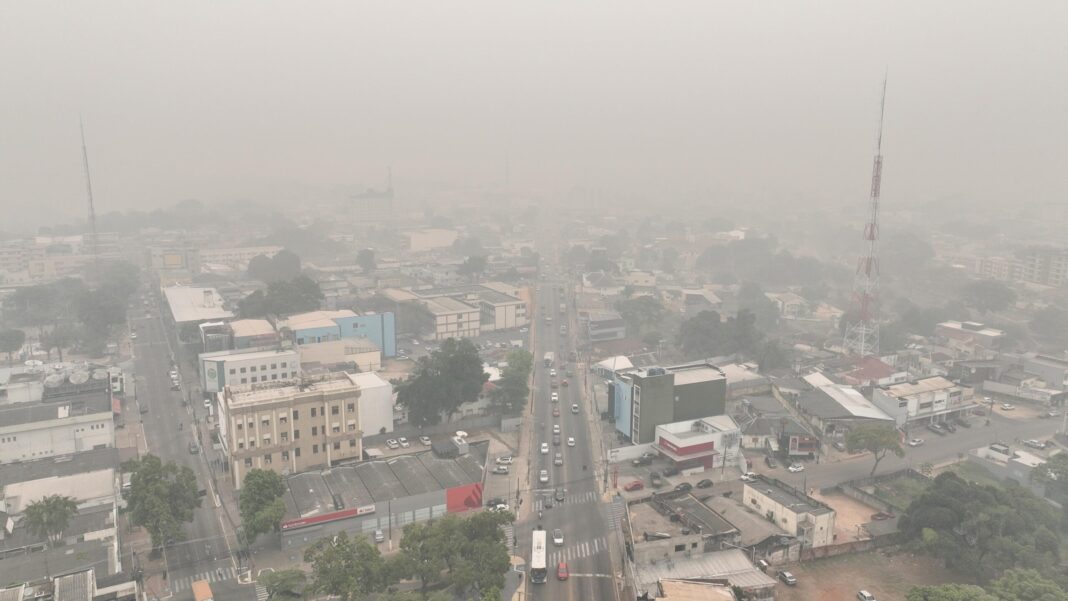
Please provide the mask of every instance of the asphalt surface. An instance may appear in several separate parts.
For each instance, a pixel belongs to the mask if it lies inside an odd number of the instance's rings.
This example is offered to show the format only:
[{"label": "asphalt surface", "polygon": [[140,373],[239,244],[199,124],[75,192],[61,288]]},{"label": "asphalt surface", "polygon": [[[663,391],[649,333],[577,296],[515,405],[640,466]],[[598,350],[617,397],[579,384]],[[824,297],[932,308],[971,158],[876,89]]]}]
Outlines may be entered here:
[{"label": "asphalt surface", "polygon": [[[195,419],[204,420],[207,411],[198,397],[185,405],[187,387],[193,380],[186,369],[186,383],[180,391],[172,391],[169,373],[174,368],[170,345],[176,342],[173,331],[168,331],[159,315],[157,300],[148,295],[150,302],[148,307],[141,306],[131,311],[130,325],[138,338],[133,341],[136,396],[133,408],[128,406],[127,411],[141,418],[142,432],[150,452],[165,460],[190,467],[196,475],[199,489],[206,491],[201,507],[194,511],[194,522],[184,525],[184,535],[165,547],[168,589],[172,593],[179,593],[189,588],[192,581],[201,578],[216,581],[234,577],[238,567],[231,558],[230,546],[234,543],[225,536],[222,511],[214,505],[216,491],[207,461],[216,459],[206,432],[200,453],[190,454],[189,443],[195,440],[198,430]],[[127,415],[127,427],[132,427],[132,415]]]},{"label": "asphalt surface", "polygon": [[[546,279],[539,283],[531,327],[535,329],[532,348],[535,364],[532,414],[526,418],[534,420],[534,428],[524,460],[530,462],[527,502],[534,503],[528,519],[514,525],[521,555],[530,561],[532,529],[536,527],[548,530],[547,566],[550,573],[545,584],[530,584],[527,589],[530,599],[607,600],[616,599],[616,587],[609,548],[616,540],[608,526],[609,504],[603,502],[596,475],[597,458],[601,452],[590,439],[586,421],[599,419],[585,397],[583,384],[586,374],[578,372],[566,359],[573,346],[575,321],[573,303],[558,290],[563,280]],[[543,356],[548,351],[556,352],[557,383],[569,379],[569,386],[551,387],[550,369],[543,365]],[[557,580],[557,566],[565,560],[571,577],[565,581]],[[558,528],[563,532],[564,545],[553,545],[553,530]],[[561,446],[553,446],[553,424],[560,425]],[[564,488],[565,498],[563,503],[551,500],[557,487]],[[538,482],[540,470],[547,470],[549,483]],[[554,466],[556,452],[563,454],[563,466]],[[549,396],[555,391],[559,396],[559,404],[552,404]],[[549,454],[541,454],[540,448],[542,442],[549,444]],[[567,303],[567,315],[559,314],[559,304]],[[581,407],[578,414],[570,413],[573,402]],[[575,437],[576,446],[567,447],[567,437]],[[568,324],[567,334],[561,336],[560,323]],[[560,417],[552,417],[553,406],[560,408]],[[569,367],[572,373],[570,378],[564,374]],[[551,322],[544,321],[547,314],[553,318]],[[540,508],[542,516],[539,520],[537,512]]]}]

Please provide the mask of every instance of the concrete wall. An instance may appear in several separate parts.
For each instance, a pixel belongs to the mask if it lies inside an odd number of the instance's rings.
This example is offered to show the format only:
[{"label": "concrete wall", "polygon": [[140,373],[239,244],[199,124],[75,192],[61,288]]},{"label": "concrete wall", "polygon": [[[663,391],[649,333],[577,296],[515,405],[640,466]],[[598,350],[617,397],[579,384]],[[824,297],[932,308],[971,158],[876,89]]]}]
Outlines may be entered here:
[{"label": "concrete wall", "polygon": [[[96,447],[114,447],[114,419],[111,411],[100,413],[7,426],[0,424],[0,464],[62,455],[91,450]],[[57,411],[61,404],[57,403]]]},{"label": "concrete wall", "polygon": [[672,421],[681,421],[725,414],[726,396],[726,378],[674,387],[674,394],[678,397],[678,401],[674,403],[674,413]]},{"label": "concrete wall", "polygon": [[359,424],[364,433],[377,434],[383,431],[387,433],[392,432],[394,427],[393,420],[393,394],[392,385],[385,381],[385,385],[364,388],[360,388],[359,409]]},{"label": "concrete wall", "polygon": [[[673,375],[669,374],[644,378],[634,377],[634,390],[632,398],[632,412],[635,405],[638,409],[638,424],[631,424],[632,441],[642,443],[654,441],[656,426],[677,421],[676,416],[675,390]],[[708,414],[697,416],[702,418]]]},{"label": "concrete wall", "polygon": [[293,339],[297,344],[305,344],[340,339],[340,330],[337,325],[330,327],[309,328],[292,331]]}]

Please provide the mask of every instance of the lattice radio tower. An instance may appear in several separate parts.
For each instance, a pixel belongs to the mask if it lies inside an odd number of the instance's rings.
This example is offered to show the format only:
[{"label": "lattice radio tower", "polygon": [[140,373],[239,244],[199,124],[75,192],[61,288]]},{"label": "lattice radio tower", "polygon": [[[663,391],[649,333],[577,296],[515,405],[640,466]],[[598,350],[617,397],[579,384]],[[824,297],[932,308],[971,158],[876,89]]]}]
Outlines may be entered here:
[{"label": "lattice radio tower", "polygon": [[866,253],[859,258],[856,271],[852,299],[852,308],[855,321],[848,324],[844,339],[844,346],[847,352],[859,360],[871,356],[878,356],[879,350],[878,298],[879,286],[879,265],[877,251],[879,232],[878,216],[879,212],[881,176],[883,160],[881,148],[885,107],[886,79],[884,78],[876,149],[874,157],[869,205],[869,220],[865,226],[863,238],[866,244]]},{"label": "lattice radio tower", "polygon": [[80,128],[87,194],[88,206],[88,218],[90,229],[90,250],[93,258],[94,272],[94,276],[99,280],[99,273],[100,269],[99,260],[98,236],[96,218],[91,180],[83,122],[79,121]]}]

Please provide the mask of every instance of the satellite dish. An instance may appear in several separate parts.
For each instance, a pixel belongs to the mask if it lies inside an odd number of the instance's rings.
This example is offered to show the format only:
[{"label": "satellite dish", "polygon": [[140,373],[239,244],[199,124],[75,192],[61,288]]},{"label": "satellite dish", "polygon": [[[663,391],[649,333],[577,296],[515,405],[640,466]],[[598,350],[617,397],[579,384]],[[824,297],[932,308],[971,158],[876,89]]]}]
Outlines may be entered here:
[{"label": "satellite dish", "polygon": [[108,371],[105,369],[95,369],[92,373],[92,380],[103,380],[108,379],[109,375]]},{"label": "satellite dish", "polygon": [[31,368],[34,368],[42,366],[44,364],[41,360],[31,359],[26,361],[25,361],[24,365]]},{"label": "satellite dish", "polygon": [[70,375],[70,382],[77,385],[86,383],[89,380],[90,376],[89,372],[85,371],[79,371]]},{"label": "satellite dish", "polygon": [[54,388],[60,386],[63,382],[65,378],[62,374],[53,373],[46,377],[44,381],[44,386],[48,388]]}]

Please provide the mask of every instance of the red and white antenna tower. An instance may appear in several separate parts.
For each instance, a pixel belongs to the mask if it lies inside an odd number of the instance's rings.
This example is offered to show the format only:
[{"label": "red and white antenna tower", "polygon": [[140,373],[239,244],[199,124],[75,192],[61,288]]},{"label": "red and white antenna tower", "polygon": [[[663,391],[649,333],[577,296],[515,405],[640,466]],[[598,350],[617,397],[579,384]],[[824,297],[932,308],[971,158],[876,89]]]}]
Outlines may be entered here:
[{"label": "red and white antenna tower", "polygon": [[879,266],[877,252],[877,244],[879,236],[878,216],[879,212],[881,176],[883,160],[881,148],[885,107],[886,79],[884,77],[876,151],[874,156],[869,206],[869,220],[864,229],[864,240],[866,244],[866,253],[860,257],[858,261],[853,290],[852,305],[853,322],[848,324],[844,339],[844,347],[848,353],[858,359],[879,355],[878,295],[879,281]]}]

